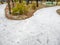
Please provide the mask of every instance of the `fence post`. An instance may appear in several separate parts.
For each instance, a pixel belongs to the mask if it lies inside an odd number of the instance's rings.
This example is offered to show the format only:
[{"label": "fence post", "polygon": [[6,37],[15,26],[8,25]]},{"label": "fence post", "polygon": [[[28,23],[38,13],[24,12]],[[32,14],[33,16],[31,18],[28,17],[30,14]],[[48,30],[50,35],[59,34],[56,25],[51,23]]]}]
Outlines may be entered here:
[{"label": "fence post", "polygon": [[36,0],[36,5],[38,8],[38,0]]}]

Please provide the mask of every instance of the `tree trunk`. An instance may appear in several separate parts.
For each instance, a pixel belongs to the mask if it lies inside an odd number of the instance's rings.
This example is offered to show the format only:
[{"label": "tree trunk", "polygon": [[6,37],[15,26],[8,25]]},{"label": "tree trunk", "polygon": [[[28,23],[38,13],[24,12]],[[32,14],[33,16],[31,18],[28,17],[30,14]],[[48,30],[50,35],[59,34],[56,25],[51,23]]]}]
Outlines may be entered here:
[{"label": "tree trunk", "polygon": [[38,0],[36,0],[36,5],[38,8]]},{"label": "tree trunk", "polygon": [[29,0],[25,0],[27,1],[27,6],[29,4]]},{"label": "tree trunk", "polygon": [[12,4],[14,8],[14,0],[12,0]]},{"label": "tree trunk", "polygon": [[11,9],[10,4],[10,0],[7,0],[9,11],[10,15],[11,13]]},{"label": "tree trunk", "polygon": [[23,1],[19,0],[19,3],[23,3],[21,2]]},{"label": "tree trunk", "polygon": [[56,5],[58,5],[58,0],[55,2],[57,2]]},{"label": "tree trunk", "polygon": [[31,0],[31,4],[32,4],[32,0]]}]

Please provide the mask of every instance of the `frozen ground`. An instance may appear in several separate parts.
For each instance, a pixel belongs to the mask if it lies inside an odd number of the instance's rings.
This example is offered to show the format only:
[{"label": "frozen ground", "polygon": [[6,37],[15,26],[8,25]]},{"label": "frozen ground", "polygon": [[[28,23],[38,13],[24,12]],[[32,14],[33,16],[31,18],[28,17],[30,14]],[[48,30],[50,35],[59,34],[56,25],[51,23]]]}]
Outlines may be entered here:
[{"label": "frozen ground", "polygon": [[6,4],[2,4],[4,5],[0,5],[0,45],[60,45],[60,17],[56,12],[57,9],[60,9],[60,6],[51,7],[47,8],[40,9],[35,12],[34,14],[35,15],[30,18],[25,20],[16,20],[18,21],[14,20],[10,20],[5,17],[4,8],[5,10]]}]

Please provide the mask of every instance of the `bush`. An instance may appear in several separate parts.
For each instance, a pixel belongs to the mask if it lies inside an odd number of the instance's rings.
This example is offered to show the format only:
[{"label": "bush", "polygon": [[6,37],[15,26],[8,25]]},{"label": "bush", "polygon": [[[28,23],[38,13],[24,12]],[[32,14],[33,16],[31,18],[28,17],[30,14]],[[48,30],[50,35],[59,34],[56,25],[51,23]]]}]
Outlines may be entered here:
[{"label": "bush", "polygon": [[14,2],[18,2],[20,0],[14,0]]},{"label": "bush", "polygon": [[14,15],[18,14],[18,8],[14,7],[13,9],[12,7],[12,14]]},{"label": "bush", "polygon": [[13,9],[12,7],[12,14],[15,14],[13,15],[17,14],[22,15],[22,14],[26,14],[28,11],[28,7],[23,3],[16,3],[16,5]]},{"label": "bush", "polygon": [[36,10],[34,9],[36,9],[36,4],[34,3],[32,3],[32,9]]}]

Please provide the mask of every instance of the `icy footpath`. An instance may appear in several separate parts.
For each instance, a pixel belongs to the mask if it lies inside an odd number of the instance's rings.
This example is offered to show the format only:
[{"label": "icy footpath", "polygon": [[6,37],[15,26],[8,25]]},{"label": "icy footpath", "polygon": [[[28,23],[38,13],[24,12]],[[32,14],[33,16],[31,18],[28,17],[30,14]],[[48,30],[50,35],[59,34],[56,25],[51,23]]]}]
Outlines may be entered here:
[{"label": "icy footpath", "polygon": [[0,5],[0,45],[60,45],[60,17],[56,12],[57,9],[60,9],[60,6],[51,7],[47,8],[40,9],[35,12],[34,14],[35,15],[30,18],[25,20],[10,20],[5,17],[4,8],[5,10],[6,4],[1,5],[3,6]]}]

